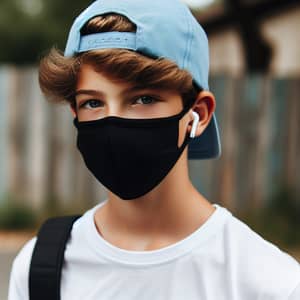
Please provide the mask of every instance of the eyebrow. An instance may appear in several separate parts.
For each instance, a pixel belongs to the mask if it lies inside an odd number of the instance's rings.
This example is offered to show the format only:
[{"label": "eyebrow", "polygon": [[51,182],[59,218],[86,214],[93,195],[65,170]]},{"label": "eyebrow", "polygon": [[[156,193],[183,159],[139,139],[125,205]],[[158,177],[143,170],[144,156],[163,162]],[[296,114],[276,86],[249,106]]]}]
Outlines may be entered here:
[{"label": "eyebrow", "polygon": [[[75,97],[79,95],[87,95],[98,96],[102,97],[106,94],[105,93],[99,90],[87,89],[80,89],[75,92]],[[121,95],[127,94],[130,93],[138,92],[139,91],[154,90],[153,88],[149,88],[145,86],[136,86],[128,88],[123,91],[122,91]]]},{"label": "eyebrow", "polygon": [[88,89],[80,89],[79,91],[78,89],[75,93],[75,97],[79,95],[90,95],[94,96],[94,95],[98,96],[102,96],[105,94],[100,91]]}]

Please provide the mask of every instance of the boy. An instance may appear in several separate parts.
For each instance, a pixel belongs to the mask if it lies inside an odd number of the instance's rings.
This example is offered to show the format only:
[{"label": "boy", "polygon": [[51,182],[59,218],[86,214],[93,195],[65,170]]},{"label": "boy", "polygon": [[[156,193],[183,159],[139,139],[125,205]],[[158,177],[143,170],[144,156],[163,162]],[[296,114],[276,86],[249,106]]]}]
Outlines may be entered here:
[{"label": "boy", "polygon": [[[220,146],[217,124],[214,114],[216,104],[213,94],[208,91],[208,46],[205,33],[185,6],[176,0],[104,0],[93,2],[75,21],[70,32],[64,56],[54,49],[41,61],[39,77],[42,90],[46,96],[69,102],[78,133],[77,146],[88,168],[108,190],[108,198],[88,211],[74,223],[66,246],[60,284],[61,299],[67,300],[84,299],[160,300],[205,299],[211,300],[300,299],[300,266],[293,258],[263,239],[235,217],[225,208],[209,202],[193,186],[188,178],[187,158],[211,158],[220,156]],[[31,258],[36,241],[34,237],[23,248],[14,261],[10,281],[9,300],[29,299],[28,283]]]}]

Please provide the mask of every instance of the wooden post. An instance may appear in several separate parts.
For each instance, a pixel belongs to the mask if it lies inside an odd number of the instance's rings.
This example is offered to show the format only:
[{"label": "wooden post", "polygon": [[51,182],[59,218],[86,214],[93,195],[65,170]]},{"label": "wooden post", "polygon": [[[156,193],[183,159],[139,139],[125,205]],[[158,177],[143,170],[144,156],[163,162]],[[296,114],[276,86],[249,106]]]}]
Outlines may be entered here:
[{"label": "wooden post", "polygon": [[9,137],[8,128],[8,88],[7,90],[8,84],[8,67],[1,67],[0,70],[0,205],[7,195],[8,177],[9,167],[7,159],[8,155],[8,135]]}]

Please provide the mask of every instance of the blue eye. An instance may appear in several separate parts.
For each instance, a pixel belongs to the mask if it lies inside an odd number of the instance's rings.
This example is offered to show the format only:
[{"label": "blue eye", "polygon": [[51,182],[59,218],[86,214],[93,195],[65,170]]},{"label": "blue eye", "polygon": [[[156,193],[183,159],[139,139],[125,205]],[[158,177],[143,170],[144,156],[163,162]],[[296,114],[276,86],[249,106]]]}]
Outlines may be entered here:
[{"label": "blue eye", "polygon": [[102,104],[101,103],[99,100],[91,99],[92,100],[88,100],[84,102],[84,103],[79,106],[82,107],[90,109],[98,107]]},{"label": "blue eye", "polygon": [[151,104],[157,101],[156,100],[154,97],[150,96],[146,96],[148,95],[144,96],[140,96],[139,98],[137,98],[135,102],[137,103],[139,99],[140,100],[141,100],[142,103],[140,104]]}]

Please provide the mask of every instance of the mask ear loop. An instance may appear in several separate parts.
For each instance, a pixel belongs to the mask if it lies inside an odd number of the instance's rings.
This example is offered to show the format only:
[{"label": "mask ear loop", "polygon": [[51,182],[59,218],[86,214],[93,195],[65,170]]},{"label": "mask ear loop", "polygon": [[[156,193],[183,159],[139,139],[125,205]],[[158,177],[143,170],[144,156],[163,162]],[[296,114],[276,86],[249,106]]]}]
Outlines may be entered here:
[{"label": "mask ear loop", "polygon": [[190,133],[190,137],[192,138],[196,138],[195,137],[197,126],[199,122],[199,117],[198,113],[197,113],[194,111],[192,111],[194,118],[191,131]]}]

